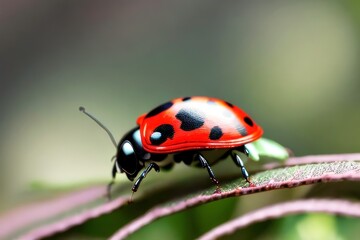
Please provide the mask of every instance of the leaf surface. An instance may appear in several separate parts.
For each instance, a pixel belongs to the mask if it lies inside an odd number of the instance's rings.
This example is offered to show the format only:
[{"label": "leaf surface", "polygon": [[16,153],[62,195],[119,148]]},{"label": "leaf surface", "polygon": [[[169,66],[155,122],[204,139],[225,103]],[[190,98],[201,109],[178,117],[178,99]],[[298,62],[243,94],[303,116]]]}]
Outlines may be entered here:
[{"label": "leaf surface", "polygon": [[[118,217],[118,221],[112,221],[108,226],[109,234],[114,233],[113,239],[125,238],[147,224],[159,218],[199,205],[225,198],[284,188],[291,188],[307,184],[312,184],[322,182],[345,181],[360,181],[360,154],[344,154],[340,155],[333,155],[298,157],[289,159],[287,163],[268,165],[263,166],[266,170],[250,175],[253,185],[249,186],[240,176],[234,180],[221,182],[222,193],[214,193],[215,187],[209,187],[209,179],[203,179],[203,175],[199,176],[197,180],[185,178],[176,185],[166,186],[162,180],[152,183],[151,188],[142,189],[143,194],[137,193],[134,203],[128,204],[130,197],[129,184],[118,190],[110,202],[105,200],[106,186],[95,186],[84,189],[49,200],[36,203],[13,210],[0,217],[0,239],[12,239],[16,238],[25,239],[37,239],[49,237],[85,223],[92,219],[96,219],[109,214],[116,210],[113,214]],[[198,184],[188,184],[194,181]],[[110,224],[115,224],[111,229]],[[202,178],[205,184],[201,183]]]}]

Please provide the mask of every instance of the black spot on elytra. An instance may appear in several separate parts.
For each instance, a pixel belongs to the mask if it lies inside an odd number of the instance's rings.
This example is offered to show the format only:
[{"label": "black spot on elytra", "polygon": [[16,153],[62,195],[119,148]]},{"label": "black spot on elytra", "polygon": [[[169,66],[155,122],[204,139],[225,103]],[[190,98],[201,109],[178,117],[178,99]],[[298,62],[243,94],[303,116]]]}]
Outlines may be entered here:
[{"label": "black spot on elytra", "polygon": [[234,105],[226,101],[224,101],[226,105],[227,105],[231,108],[233,108]]},{"label": "black spot on elytra", "polygon": [[246,129],[243,125],[239,124],[236,126],[237,131],[243,136],[249,135],[248,134],[248,133]]},{"label": "black spot on elytra", "polygon": [[154,116],[170,108],[173,104],[172,102],[169,102],[165,103],[155,108],[148,113],[145,117],[146,118]]},{"label": "black spot on elytra", "polygon": [[209,133],[209,138],[212,140],[217,140],[221,138],[223,134],[221,128],[217,126],[214,126],[211,130],[210,135]]},{"label": "black spot on elytra", "polygon": [[244,117],[244,119],[245,123],[252,127],[254,125],[252,120],[248,117]]},{"label": "black spot on elytra", "polygon": [[204,117],[199,113],[194,111],[181,109],[176,115],[175,117],[181,121],[181,125],[180,128],[185,131],[191,131],[201,127],[204,123]]},{"label": "black spot on elytra", "polygon": [[172,125],[168,124],[163,124],[159,126],[153,131],[153,132],[150,137],[150,141],[152,145],[156,145],[156,146],[160,145],[165,142],[168,138],[172,139],[174,135],[174,128]]},{"label": "black spot on elytra", "polygon": [[191,97],[186,97],[182,98],[182,101],[187,101],[191,99]]}]

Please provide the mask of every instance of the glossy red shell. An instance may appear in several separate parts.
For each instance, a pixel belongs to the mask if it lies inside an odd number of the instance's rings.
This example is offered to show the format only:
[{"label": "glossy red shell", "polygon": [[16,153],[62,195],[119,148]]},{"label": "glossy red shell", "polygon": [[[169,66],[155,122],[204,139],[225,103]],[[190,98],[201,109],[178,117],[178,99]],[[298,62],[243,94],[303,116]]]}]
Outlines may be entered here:
[{"label": "glossy red shell", "polygon": [[[189,98],[178,98],[159,106],[161,110],[159,113],[146,114],[142,115],[137,119],[137,123],[140,127],[140,134],[144,149],[149,152],[156,153],[170,153],[188,150],[199,149],[232,148],[243,145],[256,140],[262,136],[263,132],[262,128],[255,123],[244,111],[234,105],[219,99],[206,97],[193,97]],[[160,144],[153,144],[150,138],[154,132],[159,126],[165,124],[173,127],[173,135]],[[199,124],[195,129],[188,129],[184,130],[184,118],[179,117],[179,112],[183,113],[187,112],[196,116],[197,119],[200,119]],[[189,119],[185,115],[185,120]],[[199,126],[202,121],[203,125]]]}]

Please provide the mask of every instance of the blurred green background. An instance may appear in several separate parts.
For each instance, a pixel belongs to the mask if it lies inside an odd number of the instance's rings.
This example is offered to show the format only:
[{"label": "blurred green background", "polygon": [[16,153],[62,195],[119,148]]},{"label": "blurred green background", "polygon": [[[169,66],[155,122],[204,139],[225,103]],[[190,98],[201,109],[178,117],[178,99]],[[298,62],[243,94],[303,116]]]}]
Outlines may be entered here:
[{"label": "blurred green background", "polygon": [[360,2],[356,1],[217,1],[210,0],[186,1],[10,1],[2,0],[0,4],[0,133],[0,210],[4,210],[24,197],[32,181],[58,186],[93,181],[108,181],[111,168],[110,159],[115,153],[113,146],[104,132],[77,110],[82,104],[108,127],[118,139],[129,129],[133,127],[137,116],[164,102],[176,97],[196,95],[206,95],[224,99],[244,109],[264,128],[266,137],[273,139],[292,149],[296,155],[359,152],[360,134],[360,97],[359,93],[360,85]]}]

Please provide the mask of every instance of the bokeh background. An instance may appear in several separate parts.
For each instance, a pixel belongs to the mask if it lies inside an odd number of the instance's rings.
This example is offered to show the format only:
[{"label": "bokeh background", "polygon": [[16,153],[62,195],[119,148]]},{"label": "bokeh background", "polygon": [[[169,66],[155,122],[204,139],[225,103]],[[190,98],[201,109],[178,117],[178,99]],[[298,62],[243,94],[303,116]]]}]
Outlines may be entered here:
[{"label": "bokeh background", "polygon": [[360,148],[360,64],[360,3],[356,1],[216,1],[210,0],[184,1],[29,1],[21,0],[11,1],[1,0],[0,6],[0,211],[5,210],[21,201],[33,185],[63,186],[94,181],[108,181],[110,174],[110,160],[115,151],[105,132],[77,110],[82,105],[109,127],[117,139],[135,124],[136,117],[161,103],[176,97],[196,95],[206,95],[224,99],[246,110],[265,130],[265,136],[275,140],[292,149],[296,155],[359,152]]}]

